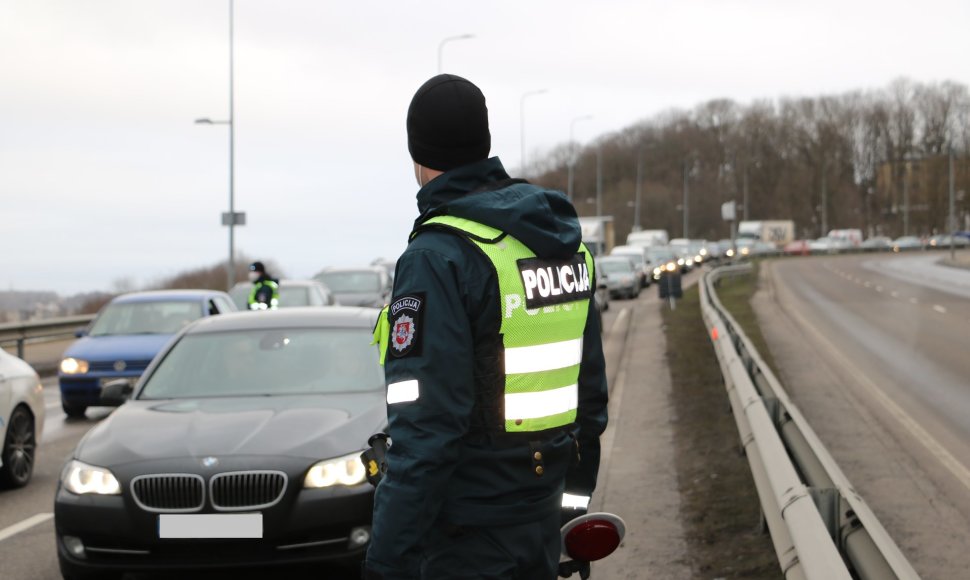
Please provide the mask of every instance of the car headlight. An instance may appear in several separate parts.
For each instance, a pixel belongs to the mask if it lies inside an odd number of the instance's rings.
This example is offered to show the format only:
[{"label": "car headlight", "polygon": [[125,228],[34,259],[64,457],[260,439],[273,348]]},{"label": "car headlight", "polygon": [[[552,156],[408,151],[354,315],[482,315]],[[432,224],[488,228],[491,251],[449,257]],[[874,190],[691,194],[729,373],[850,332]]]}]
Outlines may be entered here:
[{"label": "car headlight", "polygon": [[750,251],[751,250],[747,247],[745,247],[741,249],[741,254],[744,255],[748,255]]},{"label": "car headlight", "polygon": [[98,495],[119,495],[121,491],[120,484],[110,470],[86,464],[76,460],[72,460],[65,467],[62,473],[62,484],[69,492],[79,495],[91,494]]},{"label": "car headlight", "polygon": [[677,268],[677,264],[674,263],[674,262],[670,262],[666,265],[667,271],[672,272]]},{"label": "car headlight", "polygon": [[357,485],[366,481],[366,469],[360,458],[360,451],[341,457],[322,461],[313,465],[308,471],[304,481],[304,488],[320,489],[338,485],[349,486]]},{"label": "car headlight", "polygon": [[728,249],[726,252],[726,256],[729,257],[733,257],[735,253],[733,249]]},{"label": "car headlight", "polygon": [[88,372],[89,368],[89,364],[86,360],[69,357],[63,359],[60,364],[60,370],[65,374],[83,374]]},{"label": "car headlight", "polygon": [[685,260],[683,258],[679,258],[677,261],[677,264],[681,266],[682,266],[685,264]]},{"label": "car headlight", "polygon": [[653,269],[653,272],[654,276],[657,276],[661,274],[663,270],[663,268],[661,267],[657,267]]}]

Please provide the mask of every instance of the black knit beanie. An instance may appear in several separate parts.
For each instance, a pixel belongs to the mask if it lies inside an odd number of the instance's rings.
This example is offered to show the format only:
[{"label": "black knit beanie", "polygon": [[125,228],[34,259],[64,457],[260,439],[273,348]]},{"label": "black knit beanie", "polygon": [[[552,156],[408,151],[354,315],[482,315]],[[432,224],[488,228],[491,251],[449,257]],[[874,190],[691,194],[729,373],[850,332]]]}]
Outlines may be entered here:
[{"label": "black knit beanie", "polygon": [[487,158],[490,150],[490,138],[487,109],[484,96],[478,87],[466,79],[451,74],[440,74],[425,82],[416,92],[409,107],[407,118],[408,148],[412,159],[422,166],[441,171],[447,171],[456,167]]}]

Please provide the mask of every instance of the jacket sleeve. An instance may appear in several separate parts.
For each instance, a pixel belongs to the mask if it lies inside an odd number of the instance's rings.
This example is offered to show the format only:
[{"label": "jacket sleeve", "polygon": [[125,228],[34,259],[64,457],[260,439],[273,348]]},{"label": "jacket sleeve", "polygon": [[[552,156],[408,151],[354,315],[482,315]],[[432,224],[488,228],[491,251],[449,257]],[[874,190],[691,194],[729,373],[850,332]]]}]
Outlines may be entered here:
[{"label": "jacket sleeve", "polygon": [[[385,365],[390,402],[397,385],[409,384],[407,401],[388,403],[389,434],[392,441],[386,458],[388,470],[376,491],[372,535],[366,566],[387,579],[417,579],[419,575],[421,545],[440,510],[445,487],[459,458],[462,438],[468,430],[474,403],[474,357],[471,326],[464,305],[462,284],[457,266],[441,254],[425,249],[407,251],[398,263],[389,319],[391,338]],[[407,329],[395,324],[401,320],[394,312],[394,305],[409,297],[421,300],[420,313],[408,312],[416,327],[406,353],[395,346],[399,331]],[[407,343],[406,331],[399,340]]]},{"label": "jacket sleeve", "polygon": [[[577,437],[579,460],[567,474],[565,491],[574,495],[591,496],[595,488],[600,460],[600,437],[607,425],[608,389],[602,340],[600,319],[591,298],[587,320],[584,331],[583,348],[578,385],[579,397],[577,415],[578,432]],[[594,290],[596,285],[594,272]]]}]

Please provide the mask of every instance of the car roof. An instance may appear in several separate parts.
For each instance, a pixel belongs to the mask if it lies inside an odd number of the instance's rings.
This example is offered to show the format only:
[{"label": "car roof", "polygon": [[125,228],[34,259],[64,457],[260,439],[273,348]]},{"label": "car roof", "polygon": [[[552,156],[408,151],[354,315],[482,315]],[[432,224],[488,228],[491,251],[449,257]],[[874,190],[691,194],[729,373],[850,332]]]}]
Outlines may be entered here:
[{"label": "car roof", "polygon": [[297,307],[256,312],[243,311],[212,316],[197,320],[185,330],[186,334],[197,334],[228,331],[291,328],[317,328],[321,327],[342,328],[363,328],[369,330],[373,328],[380,310],[373,308],[333,306],[328,308],[310,307]]},{"label": "car roof", "polygon": [[329,273],[354,272],[372,272],[380,274],[388,272],[385,268],[378,266],[360,266],[358,267],[327,267],[317,274],[318,275]]},{"label": "car roof", "polygon": [[198,301],[214,295],[220,295],[225,294],[220,291],[201,289],[182,289],[180,290],[163,290],[136,292],[120,295],[113,299],[111,303],[129,303],[144,302],[167,301]]},{"label": "car roof", "polygon": [[[281,288],[285,286],[292,287],[325,286],[323,283],[317,280],[309,279],[282,279],[277,282]],[[236,283],[233,287],[233,289],[252,287],[253,283],[248,281]]]}]

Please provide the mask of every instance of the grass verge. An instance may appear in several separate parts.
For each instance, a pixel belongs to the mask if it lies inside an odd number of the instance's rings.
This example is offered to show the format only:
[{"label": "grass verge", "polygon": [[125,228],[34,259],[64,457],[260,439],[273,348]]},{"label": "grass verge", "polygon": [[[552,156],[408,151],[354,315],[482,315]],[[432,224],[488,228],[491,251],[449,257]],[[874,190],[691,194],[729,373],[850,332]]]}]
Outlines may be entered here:
[{"label": "grass verge", "polygon": [[687,291],[674,310],[662,305],[667,341],[667,353],[673,388],[673,404],[676,418],[674,439],[678,480],[681,492],[684,526],[694,578],[714,578],[777,579],[783,577],[769,536],[761,531],[759,500],[746,459],[739,452],[739,438],[714,352],[700,313],[698,290],[696,286]]},{"label": "grass verge", "polygon": [[723,305],[731,314],[742,329],[764,361],[773,372],[777,370],[773,358],[763,335],[754,311],[751,305],[751,299],[757,289],[759,274],[760,262],[754,262],[752,273],[749,275],[726,277],[720,280],[716,289],[717,295]]}]

